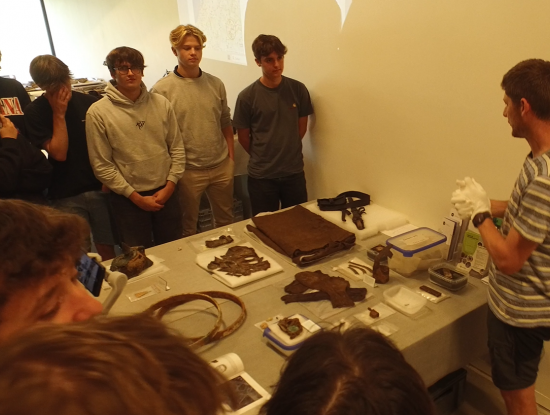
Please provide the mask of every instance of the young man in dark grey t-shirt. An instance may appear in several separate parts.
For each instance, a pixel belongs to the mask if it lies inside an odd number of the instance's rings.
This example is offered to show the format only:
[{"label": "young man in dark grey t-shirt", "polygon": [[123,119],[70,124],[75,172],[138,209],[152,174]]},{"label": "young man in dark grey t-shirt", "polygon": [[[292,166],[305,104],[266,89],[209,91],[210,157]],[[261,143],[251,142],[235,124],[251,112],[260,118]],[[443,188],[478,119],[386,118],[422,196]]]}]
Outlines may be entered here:
[{"label": "young man in dark grey t-shirt", "polygon": [[270,35],[260,35],[254,41],[252,47],[257,65],[262,69],[262,77],[242,91],[239,95],[236,104],[233,125],[237,128],[239,141],[245,150],[250,154],[248,186],[253,215],[267,211],[274,211],[306,202],[307,194],[301,141],[307,130],[308,116],[312,114],[313,110],[308,90],[301,82],[282,76],[286,48],[277,37]]}]

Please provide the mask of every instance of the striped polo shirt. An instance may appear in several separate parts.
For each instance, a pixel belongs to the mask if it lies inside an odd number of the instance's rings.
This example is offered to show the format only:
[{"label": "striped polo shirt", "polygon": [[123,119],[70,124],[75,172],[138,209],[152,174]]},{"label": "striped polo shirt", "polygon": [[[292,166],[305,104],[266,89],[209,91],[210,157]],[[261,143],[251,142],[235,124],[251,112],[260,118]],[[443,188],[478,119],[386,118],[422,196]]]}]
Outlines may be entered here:
[{"label": "striped polo shirt", "polygon": [[503,274],[493,264],[490,269],[489,290],[489,305],[494,314],[500,319],[510,325],[520,327],[550,326],[550,160],[550,151],[538,157],[532,159],[532,153],[527,156],[515,185],[505,213],[501,232],[505,238],[513,226],[524,238],[539,244],[535,250],[524,264],[520,271],[512,275]]}]

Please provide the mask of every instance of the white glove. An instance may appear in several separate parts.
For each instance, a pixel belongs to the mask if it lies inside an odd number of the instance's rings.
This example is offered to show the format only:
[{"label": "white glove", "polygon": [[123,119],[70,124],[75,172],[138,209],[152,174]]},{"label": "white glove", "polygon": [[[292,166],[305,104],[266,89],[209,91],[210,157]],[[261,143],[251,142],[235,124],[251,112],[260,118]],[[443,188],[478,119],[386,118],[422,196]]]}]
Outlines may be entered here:
[{"label": "white glove", "polygon": [[[454,202],[454,206],[458,213],[459,217],[463,220],[470,219],[473,215],[473,206],[472,202],[468,201],[457,201],[459,202]],[[451,200],[455,200],[454,197],[454,192],[453,194],[453,199]]]},{"label": "white glove", "polygon": [[467,177],[463,180],[457,180],[458,189],[453,193],[451,201],[455,206],[460,216],[464,219],[470,216],[474,216],[479,213],[486,212],[486,211],[491,212],[491,203],[485,190],[474,179]]}]

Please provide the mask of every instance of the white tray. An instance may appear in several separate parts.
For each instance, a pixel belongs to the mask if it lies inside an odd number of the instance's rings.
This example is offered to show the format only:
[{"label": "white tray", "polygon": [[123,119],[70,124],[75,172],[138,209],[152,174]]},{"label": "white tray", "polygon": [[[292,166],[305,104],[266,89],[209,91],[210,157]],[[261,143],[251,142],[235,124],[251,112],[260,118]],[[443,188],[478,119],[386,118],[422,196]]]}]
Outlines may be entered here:
[{"label": "white tray", "polygon": [[255,249],[257,255],[270,263],[271,267],[266,270],[258,271],[246,276],[237,277],[228,275],[227,273],[216,270],[208,270],[208,264],[213,261],[216,257],[220,257],[226,253],[229,247],[222,247],[201,253],[196,256],[196,263],[202,268],[211,273],[215,279],[232,288],[238,287],[248,283],[283,271],[283,268],[274,260],[270,257],[259,251],[248,242],[237,245],[253,248]]},{"label": "white tray", "polygon": [[388,289],[383,293],[386,303],[396,309],[408,315],[413,315],[420,311],[427,303],[427,299],[416,293],[403,285],[398,285]]},{"label": "white tray", "polygon": [[407,224],[408,220],[406,216],[402,214],[375,204],[371,204],[365,207],[365,213],[362,217],[364,222],[365,228],[359,231],[356,226],[352,221],[350,216],[346,216],[346,222],[342,221],[342,211],[321,211],[318,207],[316,201],[304,204],[305,208],[344,229],[355,234],[358,240],[363,240],[375,235],[383,230],[392,229]]}]

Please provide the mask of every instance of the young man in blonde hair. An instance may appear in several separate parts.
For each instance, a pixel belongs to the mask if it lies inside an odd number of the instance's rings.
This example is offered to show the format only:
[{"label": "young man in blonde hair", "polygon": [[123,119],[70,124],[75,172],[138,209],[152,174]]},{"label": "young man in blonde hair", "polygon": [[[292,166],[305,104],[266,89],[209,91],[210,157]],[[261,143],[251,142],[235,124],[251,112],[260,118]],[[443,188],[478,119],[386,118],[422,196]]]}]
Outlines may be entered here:
[{"label": "young man in blonde hair", "polygon": [[200,66],[202,51],[205,46],[206,37],[202,31],[191,25],[180,25],[169,34],[173,52],[177,59],[178,63],[174,70],[155,84],[151,91],[164,96],[170,101],[175,111],[183,138],[186,155],[186,166],[184,174],[178,185],[183,214],[183,224],[184,236],[192,235],[196,233],[201,195],[206,192],[211,205],[217,227],[228,225],[233,222],[233,204],[234,140],[229,108],[227,102],[225,87],[220,79],[201,70]]}]

